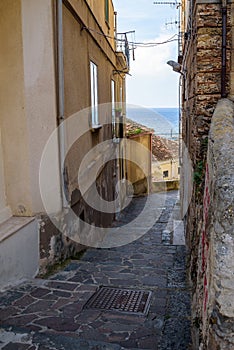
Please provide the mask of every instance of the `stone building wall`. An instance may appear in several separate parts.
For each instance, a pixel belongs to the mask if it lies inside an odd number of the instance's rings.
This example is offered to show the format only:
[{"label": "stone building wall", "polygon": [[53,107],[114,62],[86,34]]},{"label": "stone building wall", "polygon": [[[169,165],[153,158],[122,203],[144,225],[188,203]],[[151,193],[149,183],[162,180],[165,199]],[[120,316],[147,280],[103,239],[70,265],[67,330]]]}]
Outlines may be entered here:
[{"label": "stone building wall", "polygon": [[200,349],[225,350],[234,348],[234,300],[233,296],[234,284],[233,278],[234,270],[234,233],[233,229],[234,221],[234,125],[234,106],[233,102],[227,99],[221,99],[218,103],[213,116],[209,136],[205,188],[203,202],[203,221],[202,232],[199,239],[198,261],[197,288],[194,295],[193,312],[196,327],[194,327],[194,339],[195,349]]},{"label": "stone building wall", "polygon": [[[221,96],[221,58],[222,36],[222,25],[221,4],[204,0],[195,2],[190,18],[187,25],[184,44],[183,63],[184,76],[183,83],[183,102],[182,125],[182,137],[191,158],[193,170],[193,179],[192,198],[187,215],[187,243],[191,253],[190,270],[191,281],[195,282],[197,274],[198,241],[202,228],[203,208],[202,204],[203,198],[208,135],[212,116],[217,102]],[[228,13],[228,39],[227,62],[227,72],[229,72],[230,66],[230,29],[231,17],[229,4]],[[184,166],[182,176],[185,179],[191,175],[187,172],[186,166]],[[227,93],[229,85],[229,76],[227,73]]]},{"label": "stone building wall", "polygon": [[[208,276],[204,275],[204,258],[207,253],[212,261],[214,255],[214,251],[209,250],[209,244],[204,237],[204,227],[208,226],[207,211],[213,209],[212,215],[218,214],[214,211],[215,205],[220,207],[221,193],[211,197],[210,190],[208,183],[217,174],[215,169],[211,170],[212,162],[216,160],[216,155],[209,159],[207,164],[207,150],[212,141],[208,141],[212,118],[217,104],[221,97],[221,61],[222,39],[222,18],[221,1],[198,0],[193,2],[187,2],[193,8],[186,12],[190,14],[185,28],[182,70],[183,76],[182,98],[183,102],[182,119],[182,137],[189,154],[193,168],[192,175],[193,182],[190,189],[184,189],[182,183],[182,197],[186,198],[186,191],[191,191],[192,195],[186,217],[186,237],[190,260],[188,263],[189,267],[189,276],[193,289],[193,318],[194,330],[193,335],[194,349],[215,349],[220,349],[216,343],[206,343],[209,325],[213,318],[204,315],[204,303],[206,312],[210,308],[209,303],[212,299],[209,292],[213,293],[214,287],[209,286],[209,279],[212,280],[214,264],[206,265],[209,272]],[[231,74],[233,58],[231,41],[233,36],[231,10],[233,6],[232,2],[228,2],[227,9],[227,65],[226,86],[227,94],[231,93],[230,87],[233,83]],[[184,152],[184,162],[182,170],[182,176],[184,184],[190,181],[191,173],[186,160],[186,152]],[[215,317],[213,322],[220,322]],[[209,330],[213,334],[214,327]],[[209,177],[209,171],[214,171]],[[212,131],[217,125],[212,127]],[[206,233],[209,237],[210,232]],[[221,322],[224,325],[223,318]]]},{"label": "stone building wall", "polygon": [[[183,97],[182,132],[182,136],[192,161],[193,171],[193,193],[187,216],[187,241],[191,254],[190,274],[192,281],[196,282],[196,275],[198,238],[202,229],[202,216],[203,211],[202,204],[203,198],[208,135],[212,116],[217,102],[221,96],[220,92],[221,88],[221,34],[222,28],[221,7],[219,3],[208,3],[204,1],[206,3],[195,3],[190,21],[191,25],[187,27],[187,39],[184,43],[183,68],[184,72]],[[183,178],[188,177],[186,166],[184,166]]]}]

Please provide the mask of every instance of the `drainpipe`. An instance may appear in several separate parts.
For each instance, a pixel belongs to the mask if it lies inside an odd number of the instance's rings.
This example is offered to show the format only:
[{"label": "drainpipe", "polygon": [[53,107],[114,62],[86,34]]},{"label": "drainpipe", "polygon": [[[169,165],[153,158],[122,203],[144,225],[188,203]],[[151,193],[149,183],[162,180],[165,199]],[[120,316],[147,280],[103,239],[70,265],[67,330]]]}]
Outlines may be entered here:
[{"label": "drainpipe", "polygon": [[59,127],[58,137],[59,149],[60,171],[60,180],[62,203],[62,207],[64,208],[68,207],[68,205],[65,193],[66,186],[65,181],[65,172],[64,163],[66,154],[65,149],[65,130],[64,119],[65,121],[64,114],[64,76],[63,53],[63,0],[57,0],[57,61],[58,83],[58,117],[57,115]]},{"label": "drainpipe", "polygon": [[227,0],[222,0],[222,59],[221,78],[221,97],[224,98],[227,96],[226,87],[226,66],[227,46]]}]

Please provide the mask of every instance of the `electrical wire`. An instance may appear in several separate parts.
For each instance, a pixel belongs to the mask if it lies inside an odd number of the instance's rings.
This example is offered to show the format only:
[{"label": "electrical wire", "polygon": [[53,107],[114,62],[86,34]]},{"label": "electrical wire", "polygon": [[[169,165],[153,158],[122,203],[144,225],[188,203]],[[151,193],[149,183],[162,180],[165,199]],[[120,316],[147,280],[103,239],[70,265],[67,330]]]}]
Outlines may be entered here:
[{"label": "electrical wire", "polygon": [[[166,44],[171,42],[178,41],[178,37],[176,40],[175,38],[179,36],[177,35],[179,34],[174,34],[173,36],[164,41],[160,42],[143,42],[129,41],[128,42],[129,45],[133,46],[134,49],[138,47],[142,47],[147,48],[154,47],[160,45]],[[82,29],[86,29],[85,30],[94,32],[99,35],[103,36],[106,38],[114,40],[118,42],[123,43],[127,40],[125,39],[119,39],[111,36],[97,31],[91,28],[87,27],[83,27]]]}]

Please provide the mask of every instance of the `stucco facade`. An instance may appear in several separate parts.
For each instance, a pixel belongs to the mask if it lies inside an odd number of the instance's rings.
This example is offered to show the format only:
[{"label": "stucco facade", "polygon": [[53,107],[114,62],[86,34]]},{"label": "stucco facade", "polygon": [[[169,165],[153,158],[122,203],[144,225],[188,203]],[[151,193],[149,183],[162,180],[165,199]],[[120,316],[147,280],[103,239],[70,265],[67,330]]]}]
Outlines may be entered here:
[{"label": "stucco facade", "polygon": [[[0,175],[0,224],[0,234],[6,241],[5,223],[15,217],[35,217],[37,223],[31,233],[35,237],[33,249],[40,252],[40,260],[35,253],[34,269],[32,274],[36,274],[40,265],[45,270],[48,265],[74,254],[84,248],[80,244],[74,243],[55,228],[47,215],[41,195],[40,180],[43,185],[43,178],[39,179],[41,161],[45,146],[50,137],[54,132],[53,149],[53,160],[48,169],[48,175],[54,178],[46,183],[48,193],[52,193],[50,208],[55,215],[63,209],[64,199],[77,215],[82,214],[83,219],[89,218],[92,223],[102,225],[107,221],[110,225],[114,215],[99,215],[82,200],[77,179],[77,172],[83,156],[98,144],[113,138],[113,105],[121,109],[121,114],[124,118],[125,105],[125,74],[129,68],[126,56],[121,52],[117,52],[115,39],[116,33],[114,8],[111,0],[105,1],[66,0],[62,1],[42,0],[2,0],[0,4],[1,19],[0,24],[1,51],[0,60],[0,128],[1,133],[0,144]],[[119,176],[123,176],[124,164],[116,160],[105,165],[96,180],[100,191],[109,201],[115,197],[115,184]],[[86,108],[87,117],[79,122],[79,138],[65,155],[63,153],[70,136],[69,128],[56,131],[58,125]],[[92,113],[92,90],[91,67],[93,63],[98,75],[94,77],[98,94],[97,104],[106,104],[105,108],[100,107],[98,124],[93,126]],[[20,253],[23,257],[27,253],[27,246]],[[16,224],[15,235],[20,231]],[[12,255],[10,247],[6,254]],[[122,148],[120,144],[115,147]],[[40,241],[38,246],[38,236]]]}]

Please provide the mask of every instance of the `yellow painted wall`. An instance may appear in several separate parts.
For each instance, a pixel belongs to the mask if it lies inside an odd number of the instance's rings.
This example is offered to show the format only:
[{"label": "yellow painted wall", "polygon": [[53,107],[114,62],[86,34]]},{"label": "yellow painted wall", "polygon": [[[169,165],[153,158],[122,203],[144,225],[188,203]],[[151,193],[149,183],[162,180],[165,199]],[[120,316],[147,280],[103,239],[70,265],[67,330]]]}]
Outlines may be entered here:
[{"label": "yellow painted wall", "polygon": [[[117,63],[114,45],[110,46],[105,38],[90,30],[83,29],[84,25],[89,28],[95,28],[96,31],[101,31],[96,22],[98,21],[104,32],[109,35],[114,35],[114,23],[112,20],[107,27],[104,16],[104,0],[101,5],[97,6],[97,2],[89,1],[90,7],[79,6],[77,2],[69,0],[82,22],[64,4],[63,9],[64,56],[64,72],[65,94],[65,117],[68,118],[91,106],[90,62],[97,64],[98,74],[98,101],[101,106],[99,108],[99,123],[103,126],[98,131],[92,132],[91,127],[90,108],[88,111],[87,118],[80,118],[79,131],[84,131],[84,135],[78,140],[70,150],[66,160],[66,164],[69,181],[69,191],[70,195],[78,187],[77,180],[77,174],[83,156],[99,143],[112,138],[112,110],[111,81],[114,80],[116,88],[116,102],[123,101],[122,112],[124,112],[125,86],[124,76],[116,75]],[[110,7],[110,19],[114,17],[112,4]],[[93,162],[97,161],[95,152],[93,155]],[[90,8],[95,16],[95,20],[90,10]],[[114,179],[108,179],[111,183]],[[115,104],[119,107],[119,103]]]},{"label": "yellow painted wall", "polygon": [[[180,175],[178,173],[179,164],[179,160],[177,159],[172,159],[174,160],[169,160],[157,162],[153,162],[152,165],[152,171],[153,181],[172,180],[181,178],[180,177]],[[168,171],[168,177],[163,177],[163,173],[164,171]]]},{"label": "yellow painted wall", "polygon": [[[0,66],[0,119],[2,135],[3,160],[7,201],[14,215],[29,216],[44,210],[41,200],[39,186],[39,169],[41,156],[46,142],[56,125],[56,108],[54,62],[54,54],[52,1],[22,0],[0,0],[0,39],[1,43]],[[58,178],[54,178],[54,183],[60,184]],[[56,166],[56,155],[53,164]]]},{"label": "yellow painted wall", "polygon": [[[40,197],[39,179],[40,161],[45,144],[53,131],[57,126],[57,99],[56,92],[57,88],[56,55],[55,9],[53,0],[40,1],[36,0],[0,0],[0,39],[1,43],[0,62],[0,127],[2,135],[2,153],[1,166],[5,181],[1,183],[1,207],[9,205],[14,215],[29,216],[45,211]],[[71,8],[63,6],[64,36],[65,117],[67,118],[81,110],[90,106],[91,101],[90,92],[90,59],[98,66],[98,77],[99,103],[110,103],[108,107],[100,112],[100,124],[110,123],[108,127],[104,127],[95,133],[90,132],[89,117],[80,128],[88,129],[88,133],[80,140],[79,147],[74,146],[69,155],[68,160],[69,189],[71,193],[77,186],[77,169],[84,154],[97,144],[107,138],[111,138],[111,79],[116,80],[116,99],[120,100],[120,86],[122,86],[122,100],[124,96],[124,87],[123,78],[114,73],[118,63],[115,51],[115,43],[96,32],[114,36],[114,15],[112,1],[110,0],[110,17],[109,25],[105,22],[104,1],[89,1],[90,7],[82,0],[69,0]],[[55,211],[60,208],[60,184],[58,155],[59,151],[57,146],[53,164],[53,185],[57,189],[55,202],[53,203]],[[7,202],[3,203],[4,193],[6,194]],[[84,26],[95,30],[84,29]]]},{"label": "yellow painted wall", "polygon": [[131,136],[129,138],[129,142],[127,142],[127,176],[128,180],[134,185],[141,182],[145,184],[146,192],[150,192],[151,182],[151,155],[152,135],[149,133],[142,133],[142,134]]}]

